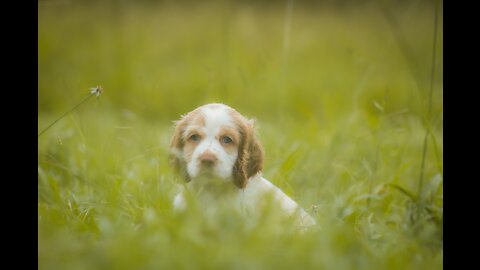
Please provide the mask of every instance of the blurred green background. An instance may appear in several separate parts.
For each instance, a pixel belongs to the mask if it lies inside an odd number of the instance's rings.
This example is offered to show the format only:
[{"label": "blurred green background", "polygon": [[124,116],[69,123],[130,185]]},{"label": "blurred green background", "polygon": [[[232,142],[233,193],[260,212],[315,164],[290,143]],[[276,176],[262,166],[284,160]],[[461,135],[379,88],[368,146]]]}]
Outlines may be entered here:
[{"label": "blurred green background", "polygon": [[[38,1],[38,132],[88,96],[90,87],[101,85],[105,91],[97,98],[92,98],[57,123],[38,138],[38,269],[436,269],[443,266],[443,1],[225,1]],[[271,214],[249,228],[242,218],[223,213],[213,219],[193,211],[181,216],[172,212],[171,201],[180,183],[168,165],[167,153],[173,120],[207,102],[223,102],[257,121],[258,134],[266,151],[264,176],[297,201],[317,219],[321,228],[303,235],[296,234]],[[434,54],[435,11],[438,3],[437,32]]]}]

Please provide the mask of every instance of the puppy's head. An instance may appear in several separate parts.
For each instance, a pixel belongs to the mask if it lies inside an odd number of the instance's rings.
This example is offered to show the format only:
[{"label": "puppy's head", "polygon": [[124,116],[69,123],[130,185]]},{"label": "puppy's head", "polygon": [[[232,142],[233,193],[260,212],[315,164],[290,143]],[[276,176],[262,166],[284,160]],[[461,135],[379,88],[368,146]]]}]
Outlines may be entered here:
[{"label": "puppy's head", "polygon": [[239,188],[245,188],[248,179],[262,170],[264,150],[255,136],[253,120],[249,120],[233,109],[223,104],[214,103],[199,107],[183,116],[175,124],[175,131],[170,144],[170,159],[174,168],[187,182],[202,178],[214,178],[232,182]]}]

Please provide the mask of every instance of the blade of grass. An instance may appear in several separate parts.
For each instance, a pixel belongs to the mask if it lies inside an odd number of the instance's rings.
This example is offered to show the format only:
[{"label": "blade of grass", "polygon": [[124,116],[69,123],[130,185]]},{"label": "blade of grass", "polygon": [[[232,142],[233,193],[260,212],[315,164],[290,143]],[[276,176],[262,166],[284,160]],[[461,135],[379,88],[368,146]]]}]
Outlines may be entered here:
[{"label": "blade of grass", "polygon": [[413,194],[413,193],[402,187],[396,184],[389,183],[391,184],[387,184],[387,186],[391,187],[399,191],[410,198],[413,202],[417,202],[418,198],[418,197]]},{"label": "blade of grass", "polygon": [[434,34],[433,46],[432,57],[432,68],[431,70],[429,96],[428,104],[427,121],[426,120],[427,126],[423,144],[422,160],[421,167],[418,192],[419,196],[422,196],[423,182],[425,167],[425,162],[428,143],[428,137],[430,133],[429,123],[430,123],[432,107],[432,100],[434,84],[435,73],[436,55],[437,40],[438,10],[438,0],[437,0],[435,4]]}]

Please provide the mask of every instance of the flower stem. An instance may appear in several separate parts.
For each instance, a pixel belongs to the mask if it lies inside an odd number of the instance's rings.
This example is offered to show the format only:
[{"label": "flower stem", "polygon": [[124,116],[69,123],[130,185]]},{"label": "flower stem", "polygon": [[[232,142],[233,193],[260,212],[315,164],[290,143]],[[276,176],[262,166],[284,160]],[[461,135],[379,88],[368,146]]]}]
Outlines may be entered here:
[{"label": "flower stem", "polygon": [[38,136],[39,137],[44,133],[51,127],[60,120],[80,106],[82,104],[88,100],[91,97],[97,93],[95,92],[93,92],[90,94],[74,107],[62,115],[62,116],[57,119],[46,128],[39,133]]}]

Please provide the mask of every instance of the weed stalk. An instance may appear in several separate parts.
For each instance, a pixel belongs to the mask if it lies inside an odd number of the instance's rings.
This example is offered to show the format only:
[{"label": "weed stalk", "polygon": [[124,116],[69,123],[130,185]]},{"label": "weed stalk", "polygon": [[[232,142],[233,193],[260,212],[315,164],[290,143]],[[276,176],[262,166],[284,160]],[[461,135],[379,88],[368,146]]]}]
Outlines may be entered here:
[{"label": "weed stalk", "polygon": [[102,88],[99,86],[98,86],[94,88],[91,88],[91,93],[86,97],[79,103],[71,109],[65,113],[60,117],[53,122],[39,133],[38,136],[39,137],[44,133],[51,127],[60,120],[70,113],[76,109],[81,105],[84,103],[93,96],[95,95],[98,97],[101,92],[102,92]]}]

